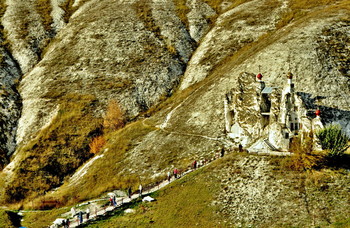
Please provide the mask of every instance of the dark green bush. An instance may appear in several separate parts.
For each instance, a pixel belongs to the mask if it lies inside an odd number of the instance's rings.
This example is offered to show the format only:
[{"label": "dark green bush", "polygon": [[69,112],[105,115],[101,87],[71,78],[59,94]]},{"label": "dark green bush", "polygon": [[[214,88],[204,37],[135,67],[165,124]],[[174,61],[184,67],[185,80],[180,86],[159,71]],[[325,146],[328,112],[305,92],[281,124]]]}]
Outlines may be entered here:
[{"label": "dark green bush", "polygon": [[327,156],[331,158],[333,158],[338,157],[336,158],[342,157],[344,153],[349,147],[348,143],[350,139],[344,132],[343,134],[341,127],[338,125],[330,125],[322,129],[316,133],[316,135],[320,141],[323,150],[327,150],[328,152]]}]

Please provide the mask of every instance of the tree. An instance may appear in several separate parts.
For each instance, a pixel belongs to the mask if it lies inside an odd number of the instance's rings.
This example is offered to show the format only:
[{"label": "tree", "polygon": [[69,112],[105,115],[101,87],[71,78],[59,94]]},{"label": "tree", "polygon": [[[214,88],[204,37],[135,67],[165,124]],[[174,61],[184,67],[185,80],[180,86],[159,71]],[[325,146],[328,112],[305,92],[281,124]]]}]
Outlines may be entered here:
[{"label": "tree", "polygon": [[105,118],[104,119],[103,125],[106,130],[117,130],[123,127],[124,127],[125,123],[124,113],[120,107],[119,103],[117,101],[113,100],[109,102]]},{"label": "tree", "polygon": [[327,156],[331,158],[338,158],[342,157],[344,153],[349,147],[348,143],[350,139],[346,134],[342,132],[340,125],[329,125],[322,129],[316,133],[316,135],[320,141],[323,150],[328,150],[328,152]]},{"label": "tree", "polygon": [[90,153],[94,154],[98,154],[101,150],[105,144],[106,142],[106,141],[103,136],[98,136],[94,138],[93,139],[89,145],[90,149]]}]

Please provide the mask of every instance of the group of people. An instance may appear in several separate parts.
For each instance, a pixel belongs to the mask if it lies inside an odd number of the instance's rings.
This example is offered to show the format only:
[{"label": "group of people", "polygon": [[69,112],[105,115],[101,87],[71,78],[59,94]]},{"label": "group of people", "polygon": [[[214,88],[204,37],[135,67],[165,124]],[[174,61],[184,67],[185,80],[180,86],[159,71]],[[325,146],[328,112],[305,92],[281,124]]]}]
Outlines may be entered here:
[{"label": "group of people", "polygon": [[109,199],[110,205],[111,206],[117,207],[115,206],[117,206],[116,197],[115,195],[111,195]]},{"label": "group of people", "polygon": [[65,228],[69,228],[70,223],[69,219],[65,219],[62,223],[62,226]]},{"label": "group of people", "polygon": [[[86,219],[88,220],[90,216],[90,211],[88,207],[85,212],[82,211],[76,212],[74,207],[71,208],[71,213],[72,217],[73,217],[77,216],[77,220],[78,224],[82,224],[83,222],[83,215],[86,214]],[[172,174],[169,170],[167,173],[167,178],[168,182],[170,182],[173,174],[175,179],[179,178],[181,176],[181,172],[178,168],[174,168]],[[191,164],[191,168],[195,170],[195,169],[199,168],[204,165],[209,161],[205,160],[199,160],[201,161],[194,160]],[[109,205],[112,206],[116,207],[117,203],[115,194],[111,195],[110,196],[109,201]],[[222,150],[218,152],[215,155],[215,159],[221,157],[223,157],[225,153],[224,149],[220,149]],[[68,228],[70,223],[69,219],[66,219],[62,224],[64,228]],[[141,184],[139,186],[139,196],[142,197],[142,194],[143,188]],[[128,188],[127,193],[129,198],[131,198],[131,188]]]},{"label": "group of people", "polygon": [[[86,219],[88,220],[90,217],[90,211],[89,207],[87,208],[85,212],[81,211],[81,210],[77,212],[76,213],[75,207],[72,207],[71,210],[71,215],[74,219],[75,215],[77,218],[77,222],[78,224],[82,224],[84,220],[84,214],[86,214]],[[67,219],[66,226],[64,226],[64,228],[69,227],[69,219]]]}]

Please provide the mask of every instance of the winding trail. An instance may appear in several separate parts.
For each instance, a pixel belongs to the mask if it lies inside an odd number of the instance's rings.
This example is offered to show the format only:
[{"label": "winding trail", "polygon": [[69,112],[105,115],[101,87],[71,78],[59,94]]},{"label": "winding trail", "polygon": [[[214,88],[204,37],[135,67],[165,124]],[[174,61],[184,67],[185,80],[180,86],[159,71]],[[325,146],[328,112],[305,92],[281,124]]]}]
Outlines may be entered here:
[{"label": "winding trail", "polygon": [[[127,203],[130,203],[131,201],[140,197],[140,193],[133,193],[130,198],[128,197],[120,197],[116,198],[116,201],[117,205],[115,206],[97,207],[96,205],[95,210],[96,211],[91,211],[89,219],[86,218],[86,215],[83,215],[84,219],[82,224],[85,224],[96,220],[97,217],[102,216],[109,212],[113,211],[119,208],[123,205]],[[181,174],[178,178],[173,177],[169,180],[171,181],[165,180],[163,181],[158,184],[157,185],[145,190],[142,192],[142,196],[144,196],[157,191],[165,187],[171,183],[177,180],[194,171],[195,169],[190,169],[185,172]],[[78,222],[77,216],[73,218],[69,219],[70,223],[69,228],[75,227],[79,227],[80,225],[79,220]],[[102,199],[97,199],[93,200],[77,205],[77,207],[90,204],[91,203],[99,201],[107,200],[109,198],[100,198]],[[209,162],[198,168],[197,169],[201,169],[211,163]],[[51,225],[52,228],[56,227],[55,225]],[[64,214],[69,214],[69,212],[68,212]],[[212,161],[216,159],[214,157],[214,159]]]}]

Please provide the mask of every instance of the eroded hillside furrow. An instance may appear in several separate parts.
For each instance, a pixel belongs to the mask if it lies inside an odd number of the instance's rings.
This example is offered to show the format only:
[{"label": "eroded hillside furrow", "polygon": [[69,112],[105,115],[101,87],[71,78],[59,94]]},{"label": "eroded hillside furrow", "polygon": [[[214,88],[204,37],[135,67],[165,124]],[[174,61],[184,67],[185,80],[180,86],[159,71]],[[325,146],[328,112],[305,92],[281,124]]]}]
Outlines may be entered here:
[{"label": "eroded hillside furrow", "polygon": [[[0,169],[9,162],[10,156],[15,152],[16,146],[16,132],[18,120],[20,118],[21,108],[21,98],[17,90],[17,87],[22,74],[20,70],[19,66],[16,61],[6,47],[2,46],[0,49],[0,117]],[[3,43],[2,35],[0,33],[0,42]]]},{"label": "eroded hillside furrow", "polygon": [[[6,198],[11,201],[27,197],[34,188],[38,194],[61,184],[65,176],[70,174],[92,156],[89,150],[89,143],[101,130],[101,120],[105,113],[107,104],[113,100],[118,102],[125,112],[125,119],[132,119],[174,93],[185,70],[186,65],[194,49],[194,42],[181,20],[177,17],[174,4],[172,0],[158,1],[123,2],[104,0],[92,3],[87,2],[73,14],[68,23],[56,36],[46,49],[42,60],[22,78],[19,89],[23,100],[23,107],[17,130],[17,142],[24,146],[19,149],[17,162],[8,169],[8,186],[4,189],[7,195],[15,194],[13,198]],[[19,180],[29,180],[33,183],[29,189],[22,186]],[[21,165],[21,170],[11,169]],[[7,22],[11,18],[7,14]]]}]

